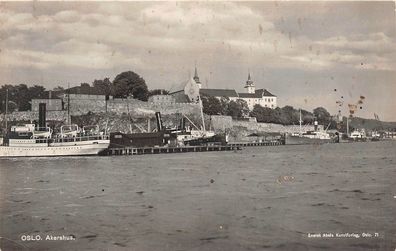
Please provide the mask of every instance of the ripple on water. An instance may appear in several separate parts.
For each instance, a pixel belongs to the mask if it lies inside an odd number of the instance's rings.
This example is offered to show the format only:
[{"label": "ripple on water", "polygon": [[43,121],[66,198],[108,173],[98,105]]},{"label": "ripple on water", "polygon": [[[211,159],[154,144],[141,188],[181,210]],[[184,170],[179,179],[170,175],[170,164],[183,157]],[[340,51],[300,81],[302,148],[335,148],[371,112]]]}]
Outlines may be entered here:
[{"label": "ripple on water", "polygon": [[295,251],[304,250],[309,250],[308,244],[307,246],[306,244],[299,242],[290,242],[288,243],[282,243],[275,246],[275,249],[284,250],[291,250]]},{"label": "ripple on water", "polygon": [[317,206],[321,207],[319,206],[331,207],[335,207],[335,205],[322,202],[319,203],[311,204],[312,207],[319,207]]},{"label": "ripple on water", "polygon": [[327,192],[344,192],[359,193],[364,193],[363,191],[359,189],[349,190],[342,190],[335,188],[337,189],[330,190]]},{"label": "ripple on water", "polygon": [[82,207],[85,205],[70,203],[72,204],[67,204],[63,206],[67,207]]},{"label": "ripple on water", "polygon": [[379,248],[380,247],[376,244],[368,243],[354,243],[356,244],[351,244],[350,247],[362,249],[367,250],[378,250]]}]

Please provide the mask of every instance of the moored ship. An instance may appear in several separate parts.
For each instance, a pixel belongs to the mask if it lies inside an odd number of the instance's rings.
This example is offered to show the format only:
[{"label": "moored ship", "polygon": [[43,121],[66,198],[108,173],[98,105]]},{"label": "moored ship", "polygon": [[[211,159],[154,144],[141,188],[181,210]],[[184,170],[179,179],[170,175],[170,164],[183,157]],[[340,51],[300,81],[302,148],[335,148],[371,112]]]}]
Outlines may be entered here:
[{"label": "moored ship", "polygon": [[313,131],[309,131],[300,135],[293,135],[286,134],[285,143],[287,145],[312,144],[334,143],[337,141],[336,138],[332,138],[328,133],[317,132]]},{"label": "moored ship", "polygon": [[59,133],[54,133],[52,129],[46,126],[45,117],[45,104],[40,104],[39,119],[39,125],[31,124],[26,124],[22,126],[12,126],[6,137],[2,139],[2,143],[0,146],[0,157],[36,157],[59,156],[97,155],[108,147],[110,143],[109,136],[102,132],[100,132],[98,126],[88,126],[81,128],[76,125],[66,125],[61,127]]},{"label": "moored ship", "polygon": [[311,131],[302,132],[302,126],[301,109],[300,112],[300,131],[299,133],[287,134],[285,136],[285,144],[288,145],[312,144],[334,143],[337,142],[338,137],[333,137],[325,130],[319,126],[317,121],[314,121],[314,129],[315,130]]}]

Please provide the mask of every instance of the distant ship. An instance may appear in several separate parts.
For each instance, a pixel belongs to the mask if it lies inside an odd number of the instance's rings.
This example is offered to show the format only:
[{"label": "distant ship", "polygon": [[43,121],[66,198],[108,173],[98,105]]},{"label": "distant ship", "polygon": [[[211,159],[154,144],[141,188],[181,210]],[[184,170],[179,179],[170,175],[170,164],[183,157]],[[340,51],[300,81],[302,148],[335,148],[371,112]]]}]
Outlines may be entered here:
[{"label": "distant ship", "polygon": [[302,132],[302,126],[301,109],[300,112],[300,133],[286,134],[285,139],[285,144],[288,145],[312,144],[334,143],[337,141],[336,138],[331,137],[331,135],[326,131],[328,130],[319,129],[318,121],[314,121],[314,129],[315,130],[311,131]]},{"label": "distant ship", "polygon": [[40,104],[39,108],[39,124],[37,128],[35,124],[26,124],[22,126],[12,126],[10,131],[5,138],[0,139],[0,157],[36,157],[59,156],[97,155],[108,147],[110,143],[109,136],[102,132],[100,132],[98,126],[89,126],[81,128],[76,125],[66,125],[61,127],[59,133],[53,133],[52,129],[46,126],[45,113],[46,111],[45,104]]},{"label": "distant ship", "polygon": [[307,131],[307,132],[300,134],[302,135],[290,134],[292,135],[286,134],[285,143],[287,145],[309,144],[316,144],[331,143],[335,143],[336,139],[333,138],[327,133],[319,131]]},{"label": "distant ship", "polygon": [[349,139],[353,141],[360,141],[364,142],[368,139],[364,130],[363,129],[361,130],[355,130],[350,134]]}]

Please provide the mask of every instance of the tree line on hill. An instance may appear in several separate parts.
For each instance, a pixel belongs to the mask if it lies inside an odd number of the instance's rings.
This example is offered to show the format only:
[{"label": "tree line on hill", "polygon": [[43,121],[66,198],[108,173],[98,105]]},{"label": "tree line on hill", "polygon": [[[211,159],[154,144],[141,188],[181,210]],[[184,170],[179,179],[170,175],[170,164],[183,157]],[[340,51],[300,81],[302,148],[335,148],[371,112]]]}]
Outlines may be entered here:
[{"label": "tree line on hill", "polygon": [[[300,110],[296,109],[291,106],[278,107],[273,109],[256,104],[251,112],[249,110],[247,102],[241,99],[234,101],[224,97],[220,99],[209,96],[202,96],[203,110],[204,113],[210,115],[226,115],[237,119],[250,116],[251,117],[255,117],[258,122],[269,123],[273,123],[287,125],[295,125],[299,124],[300,114],[299,116]],[[312,124],[316,118],[318,123],[326,126],[330,124],[330,128],[334,128],[336,126],[329,112],[324,107],[318,107],[311,112],[301,109],[302,124]]]},{"label": "tree line on hill", "polygon": [[[144,79],[136,73],[131,71],[126,71],[117,75],[112,82],[109,78],[105,78],[102,80],[94,80],[91,85],[87,83],[82,83],[78,88],[81,90],[89,90],[95,93],[99,93],[113,96],[117,98],[123,98],[132,97],[146,102],[149,96],[159,94],[168,94],[166,90],[159,89],[149,90],[147,85]],[[44,87],[40,85],[34,85],[29,87],[25,84],[13,85],[7,84],[0,87],[0,112],[4,113],[6,108],[5,104],[7,89],[8,91],[8,105],[9,113],[16,110],[23,111],[27,111],[31,109],[31,99],[41,99],[48,98],[48,90]],[[67,93],[67,89],[59,86],[52,89],[53,93],[60,94]]]},{"label": "tree line on hill", "polygon": [[[299,109],[296,109],[291,106],[278,107],[274,109],[255,105],[252,111],[249,110],[247,102],[241,99],[234,101],[224,98],[219,99],[211,96],[202,96],[203,110],[205,114],[212,115],[227,115],[234,118],[255,117],[258,122],[273,123],[287,125],[295,125],[299,124]],[[144,79],[136,73],[131,71],[127,71],[119,74],[112,81],[108,78],[93,81],[92,84],[83,83],[78,87],[82,90],[86,89],[95,92],[113,96],[117,98],[123,98],[132,97],[146,102],[149,96],[159,94],[167,94],[167,90],[159,89],[149,90],[147,85]],[[44,87],[39,85],[27,86],[26,84],[12,85],[7,84],[0,87],[0,112],[5,113],[5,105],[6,93],[8,89],[8,107],[9,113],[16,110],[23,111],[27,111],[31,109],[31,99],[43,99],[48,98],[48,90]],[[310,112],[305,110],[301,110],[303,124],[312,124],[315,119],[322,125],[326,127],[330,124],[330,128],[335,128],[339,129],[329,112],[324,107],[319,107]],[[56,94],[60,94],[67,93],[68,90],[60,86],[51,89]]]}]

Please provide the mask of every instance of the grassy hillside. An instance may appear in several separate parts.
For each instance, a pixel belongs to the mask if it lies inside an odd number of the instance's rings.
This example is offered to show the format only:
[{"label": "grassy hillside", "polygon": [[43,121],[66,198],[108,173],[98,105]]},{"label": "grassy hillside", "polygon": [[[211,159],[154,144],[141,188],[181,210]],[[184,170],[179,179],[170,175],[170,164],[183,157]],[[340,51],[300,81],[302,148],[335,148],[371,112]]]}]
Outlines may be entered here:
[{"label": "grassy hillside", "polygon": [[[396,122],[384,122],[372,119],[367,119],[356,117],[352,117],[354,118],[351,118],[349,123],[351,128],[363,128],[369,130],[396,130]],[[345,117],[344,120],[345,122]]]}]

